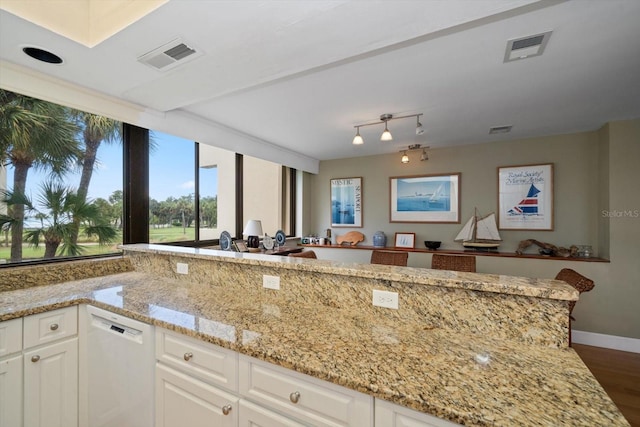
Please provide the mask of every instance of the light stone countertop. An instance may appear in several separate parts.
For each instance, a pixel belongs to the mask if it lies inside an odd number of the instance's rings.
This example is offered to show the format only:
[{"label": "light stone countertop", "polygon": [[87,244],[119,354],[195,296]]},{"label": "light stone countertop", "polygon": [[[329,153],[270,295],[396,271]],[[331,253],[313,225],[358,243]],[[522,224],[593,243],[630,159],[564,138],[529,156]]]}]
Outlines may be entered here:
[{"label": "light stone countertop", "polygon": [[[267,291],[249,299],[231,287],[202,285],[140,272],[129,272],[106,276],[0,293],[0,321],[80,303],[89,303],[142,321],[173,330],[288,368],[424,412],[467,425],[526,426],[600,426],[629,425],[573,350],[528,346],[509,341],[398,322],[388,318],[375,316],[375,311],[356,312],[312,302],[287,305]],[[484,367],[473,358],[479,353],[488,353],[491,359]],[[271,262],[258,256],[254,262]],[[335,262],[330,267],[335,274]]]},{"label": "light stone countertop", "polygon": [[148,254],[169,255],[214,261],[221,261],[248,265],[265,266],[304,271],[385,280],[415,284],[433,285],[443,287],[498,293],[508,295],[518,295],[558,300],[577,301],[579,297],[578,291],[564,282],[558,280],[451,271],[369,264],[347,263],[324,260],[315,260],[311,262],[301,258],[276,256],[256,253],[244,253],[206,249],[148,244],[132,244],[122,246],[126,252],[138,252]]}]

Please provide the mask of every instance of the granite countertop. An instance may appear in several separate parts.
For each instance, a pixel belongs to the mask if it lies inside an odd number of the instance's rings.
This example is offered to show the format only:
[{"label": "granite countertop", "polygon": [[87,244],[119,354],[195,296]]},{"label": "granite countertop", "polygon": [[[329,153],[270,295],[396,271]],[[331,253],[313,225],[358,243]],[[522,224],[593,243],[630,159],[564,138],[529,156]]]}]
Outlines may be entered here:
[{"label": "granite countertop", "polygon": [[[403,323],[375,315],[375,310],[356,312],[314,303],[284,304],[267,292],[257,298],[249,298],[223,286],[213,287],[137,272],[129,272],[107,276],[0,293],[0,321],[80,303],[89,303],[152,324],[177,331],[291,369],[421,411],[467,425],[511,426],[516,425],[629,425],[574,351],[523,345],[515,342],[457,333],[447,330]],[[489,354],[490,362],[483,366],[474,360],[477,354]]]}]

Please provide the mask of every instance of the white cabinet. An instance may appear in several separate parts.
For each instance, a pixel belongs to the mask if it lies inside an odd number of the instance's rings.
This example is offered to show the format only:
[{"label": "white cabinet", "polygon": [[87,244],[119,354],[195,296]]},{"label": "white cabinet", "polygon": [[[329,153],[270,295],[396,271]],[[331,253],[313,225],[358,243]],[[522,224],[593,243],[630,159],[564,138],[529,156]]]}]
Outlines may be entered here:
[{"label": "white cabinet", "polygon": [[447,427],[458,426],[460,425],[425,413],[417,411],[380,399],[375,398],[375,423],[376,427],[380,426],[387,427]]},{"label": "white cabinet", "polygon": [[239,423],[239,427],[253,427],[257,426],[262,427],[304,427],[305,425],[268,410],[258,405],[252,403],[242,398],[239,403],[240,410]]},{"label": "white cabinet", "polygon": [[21,351],[22,349],[22,319],[18,318],[2,322],[0,322],[0,427],[13,427],[22,425],[22,391],[23,367]]},{"label": "white cabinet", "polygon": [[25,317],[23,326],[24,340],[23,360],[24,372],[24,427],[74,427],[78,425],[78,366],[77,305]]},{"label": "white cabinet", "polygon": [[13,427],[22,425],[22,380],[23,376],[22,367],[22,355],[11,356],[0,359],[0,427]]},{"label": "white cabinet", "polygon": [[373,426],[373,397],[324,381],[246,356],[240,354],[239,377],[240,393],[242,397],[259,404],[267,408],[299,420],[306,424],[325,427],[352,426],[362,427]]},{"label": "white cabinet", "polygon": [[235,352],[182,335],[157,328],[156,333],[156,384],[155,401],[156,427],[181,427],[185,426],[196,427],[204,426],[234,427],[238,425],[239,412],[238,408],[237,383],[238,358]]},{"label": "white cabinet", "polygon": [[157,362],[156,367],[156,427],[208,427],[212,426],[223,427],[236,427],[238,422],[238,397],[197,379]]},{"label": "white cabinet", "polygon": [[77,307],[73,306],[0,323],[0,427],[77,427],[78,411],[78,350],[77,327]]},{"label": "white cabinet", "polygon": [[68,427],[77,426],[78,410],[78,364],[77,337],[66,340],[24,352],[24,396],[25,410],[24,419],[25,427]]}]

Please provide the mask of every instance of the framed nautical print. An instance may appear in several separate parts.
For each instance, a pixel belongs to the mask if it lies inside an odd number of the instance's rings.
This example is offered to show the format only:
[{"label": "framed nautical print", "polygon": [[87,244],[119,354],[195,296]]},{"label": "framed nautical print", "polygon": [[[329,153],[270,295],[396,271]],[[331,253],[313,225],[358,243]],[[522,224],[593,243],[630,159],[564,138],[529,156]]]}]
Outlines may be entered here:
[{"label": "framed nautical print", "polygon": [[460,172],[442,175],[426,175],[395,177],[390,177],[390,222],[423,223],[460,223]]},{"label": "framed nautical print", "polygon": [[335,178],[330,180],[331,208],[331,228],[339,227],[362,228],[362,177],[352,177],[350,178]]},{"label": "framed nautical print", "polygon": [[537,165],[527,165],[503,167],[498,167],[498,190],[499,196],[498,205],[498,229],[513,230],[553,230],[554,224],[553,219],[553,164],[539,164]]}]

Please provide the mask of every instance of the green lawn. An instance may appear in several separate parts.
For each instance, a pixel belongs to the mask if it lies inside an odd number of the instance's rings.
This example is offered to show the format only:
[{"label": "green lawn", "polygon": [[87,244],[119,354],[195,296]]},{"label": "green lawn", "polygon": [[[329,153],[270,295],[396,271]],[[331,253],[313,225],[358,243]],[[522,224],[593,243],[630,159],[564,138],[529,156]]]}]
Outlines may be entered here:
[{"label": "green lawn", "polygon": [[[158,229],[150,228],[150,241],[153,243],[161,243],[190,240],[194,240],[195,232],[194,228],[187,228],[185,234],[182,227],[172,227],[168,228],[160,228]],[[85,244],[80,243],[85,249],[82,255],[94,255],[108,253],[118,252],[117,246],[119,243],[109,244],[111,245],[100,246],[95,243],[88,242]],[[36,248],[27,245],[23,245],[23,260],[40,259],[43,257],[45,248],[43,243]],[[4,259],[9,261],[10,255],[10,247],[0,246],[0,260]],[[117,241],[121,243],[122,239],[120,232]],[[0,244],[4,244],[3,240]]]}]

